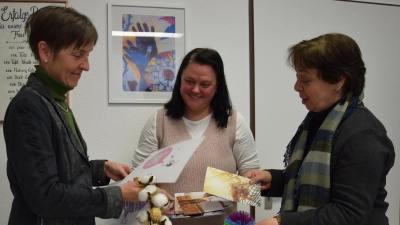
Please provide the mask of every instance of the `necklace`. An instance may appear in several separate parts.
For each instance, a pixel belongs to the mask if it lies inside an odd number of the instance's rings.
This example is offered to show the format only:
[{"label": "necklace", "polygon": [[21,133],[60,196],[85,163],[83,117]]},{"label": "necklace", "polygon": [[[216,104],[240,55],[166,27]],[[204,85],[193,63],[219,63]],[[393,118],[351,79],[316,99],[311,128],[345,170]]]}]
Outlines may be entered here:
[{"label": "necklace", "polygon": [[66,113],[68,113],[69,109],[66,101],[64,101],[64,102],[66,109],[64,109],[57,101],[56,104]]}]

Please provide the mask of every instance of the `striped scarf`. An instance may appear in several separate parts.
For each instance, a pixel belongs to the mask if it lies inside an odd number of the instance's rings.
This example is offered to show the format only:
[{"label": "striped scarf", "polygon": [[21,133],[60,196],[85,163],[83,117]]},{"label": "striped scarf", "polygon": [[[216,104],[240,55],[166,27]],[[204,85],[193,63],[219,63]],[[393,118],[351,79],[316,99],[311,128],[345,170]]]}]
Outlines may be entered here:
[{"label": "striped scarf", "polygon": [[[288,165],[285,170],[285,182],[281,212],[302,212],[310,209],[314,209],[322,205],[329,203],[330,199],[330,164],[332,141],[334,134],[340,122],[352,114],[357,105],[361,104],[362,95],[358,97],[349,92],[332,110],[328,115],[317,132],[306,157],[303,156],[307,139],[309,125],[310,121],[309,116],[306,117],[299,129],[294,139],[289,143],[285,157],[285,161]],[[295,144],[293,151],[291,151],[291,144]]]}]

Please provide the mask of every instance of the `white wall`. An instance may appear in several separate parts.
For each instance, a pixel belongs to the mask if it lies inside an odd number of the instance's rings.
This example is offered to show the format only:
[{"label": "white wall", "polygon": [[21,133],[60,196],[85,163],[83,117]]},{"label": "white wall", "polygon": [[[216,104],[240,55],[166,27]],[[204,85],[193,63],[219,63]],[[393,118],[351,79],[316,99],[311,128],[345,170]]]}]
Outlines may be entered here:
[{"label": "white wall", "polygon": [[362,0],[358,1],[360,0],[356,0],[352,2],[360,2],[375,3],[373,4],[377,3],[380,4],[384,5],[382,4],[393,5],[399,5],[400,3],[400,1],[398,0]]},{"label": "white wall", "polygon": [[[98,30],[100,38],[90,58],[91,70],[83,75],[78,87],[71,94],[71,105],[81,130],[88,145],[90,158],[95,159],[103,158],[129,164],[141,130],[150,113],[162,106],[155,104],[151,105],[139,104],[108,104],[107,49],[107,0],[69,0],[69,5],[89,16],[93,21]],[[269,90],[262,96],[256,96],[256,101],[263,101],[256,105],[256,119],[256,131],[263,127],[268,130],[265,136],[259,136],[257,143],[263,167],[268,168],[282,168],[282,156],[287,143],[307,111],[299,104],[297,96],[293,90],[294,74],[284,63],[284,56],[286,48],[291,44],[298,42],[299,38],[289,39],[300,30],[270,22],[286,18],[286,22],[298,20],[298,16],[284,7],[278,7],[262,12],[274,17],[273,21],[265,21],[264,28],[273,29],[282,28],[279,32],[269,37],[265,36],[265,43],[269,48],[267,61],[256,61],[256,65],[262,65],[261,70],[255,73],[265,74],[265,82],[257,84],[256,89],[262,89]],[[152,0],[151,4],[164,4],[185,5],[187,10],[186,27],[186,52],[196,47],[211,47],[219,51],[224,61],[231,97],[235,108],[241,112],[249,122],[250,116],[249,93],[249,50],[248,19],[248,0]],[[374,106],[374,104],[384,104],[379,95],[374,97],[369,94],[379,90],[387,90],[392,96],[399,96],[398,89],[399,84],[395,76],[397,71],[381,65],[378,71],[368,71],[373,77],[367,76],[366,103],[386,126],[396,147],[400,144],[395,138],[399,136],[400,125],[398,120],[389,120],[399,114],[398,110],[387,111],[381,106]],[[0,224],[7,224],[12,198],[6,174],[6,154],[3,136],[2,124],[0,124],[0,181],[0,192],[2,203],[0,207]],[[397,220],[391,219],[390,224],[398,224],[398,210],[394,212],[392,205],[398,208],[399,200],[397,189],[392,189],[399,186],[393,178],[395,171],[399,172],[399,168],[396,164],[390,175],[388,186],[394,186],[389,191],[395,195],[391,203],[390,213],[396,213]],[[274,199],[273,209],[266,211],[258,208],[256,212],[257,220],[271,215],[275,215],[279,208],[279,199]],[[275,117],[263,118],[262,113],[266,115],[274,109],[281,109],[280,114]],[[146,3],[146,1],[124,0],[126,4]],[[306,30],[303,38],[308,38],[318,35]],[[262,45],[258,45],[255,54],[264,54]],[[389,79],[381,79],[381,75],[393,74]],[[387,0],[393,4],[398,4],[399,0]],[[294,1],[290,2],[285,1],[286,6],[292,5]],[[254,0],[260,3],[270,1]],[[373,63],[367,63],[367,69]],[[389,48],[389,52],[395,51]],[[378,35],[378,31],[373,34]]]},{"label": "white wall", "polygon": [[[312,38],[328,32],[341,32],[350,36],[359,44],[367,70],[364,103],[383,123],[396,149],[400,147],[400,121],[398,117],[400,113],[400,104],[398,98],[400,94],[400,79],[399,72],[400,46],[398,21],[400,21],[400,7],[333,1],[310,0],[294,1],[283,0],[269,1],[255,0],[255,54],[256,130],[255,128],[257,147],[262,164],[265,169],[272,168],[283,168],[283,155],[288,144],[307,112],[298,95],[293,88],[296,79],[294,71],[286,65],[285,59],[287,48],[303,40]],[[387,186],[388,195],[386,199],[389,203],[387,214],[390,224],[399,224],[399,192],[400,182],[398,178],[400,170],[399,164],[395,163],[387,178]],[[266,211],[260,208],[256,208],[256,220],[276,215],[280,207],[280,198],[273,198],[273,209]]]},{"label": "white wall", "polygon": [[[69,0],[69,6],[74,8],[90,17],[99,31],[99,40],[90,57],[91,68],[89,72],[84,73],[78,86],[71,94],[71,105],[88,147],[91,160],[105,158],[130,165],[130,160],[139,138],[140,132],[150,114],[163,105],[127,104],[108,104],[107,47],[107,0]],[[249,38],[248,15],[248,0],[242,0],[189,0],[152,0],[150,4],[169,4],[186,6],[186,52],[196,47],[210,47],[218,50],[224,61],[228,85],[234,106],[249,122],[250,116],[249,93]],[[6,174],[6,153],[2,127],[1,123],[0,128],[0,181],[0,194],[2,201],[0,205],[0,224],[7,224],[12,198]],[[140,3],[144,4],[148,1],[119,1],[129,4]]]}]

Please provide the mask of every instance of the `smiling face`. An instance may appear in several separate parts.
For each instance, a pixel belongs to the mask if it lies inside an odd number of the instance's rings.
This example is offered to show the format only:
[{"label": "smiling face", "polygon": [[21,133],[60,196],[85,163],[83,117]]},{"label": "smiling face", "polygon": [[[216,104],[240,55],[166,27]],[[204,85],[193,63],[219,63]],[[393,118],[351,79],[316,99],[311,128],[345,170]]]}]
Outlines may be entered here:
[{"label": "smiling face", "polygon": [[[89,71],[89,59],[88,61],[89,54],[93,49],[94,43],[77,48],[73,47],[76,45],[70,45],[69,47],[61,49],[54,57],[51,51],[49,51],[42,57],[41,55],[41,67],[50,75],[62,83],[71,88],[76,87],[81,76],[82,71]],[[47,62],[44,61],[47,60]]]},{"label": "smiling face", "polygon": [[[318,70],[315,68],[296,68],[296,72],[297,80],[294,86],[295,91],[299,92],[299,95],[303,103],[309,111],[316,112],[320,112],[326,110],[336,102],[341,99],[344,94],[341,88],[344,82],[344,77],[336,84],[332,84],[325,81],[319,78],[318,74]],[[335,92],[338,88],[339,93]]]},{"label": "smiling face", "polygon": [[212,67],[208,65],[203,65],[193,62],[188,64],[186,68],[183,72],[181,78],[181,85],[180,92],[182,97],[185,104],[185,111],[184,115],[187,119],[195,121],[199,120],[204,118],[212,112],[212,109],[210,105],[212,99],[217,89],[217,82],[216,75]]}]

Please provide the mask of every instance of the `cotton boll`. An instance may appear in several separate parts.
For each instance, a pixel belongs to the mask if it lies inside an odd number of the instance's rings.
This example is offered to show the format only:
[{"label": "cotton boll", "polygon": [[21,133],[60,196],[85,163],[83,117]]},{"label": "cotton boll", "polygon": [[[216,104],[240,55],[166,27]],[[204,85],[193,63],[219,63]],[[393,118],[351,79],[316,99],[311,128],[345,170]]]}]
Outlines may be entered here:
[{"label": "cotton boll", "polygon": [[156,180],[155,177],[156,179],[156,177],[150,174],[151,175],[145,175],[142,177],[138,179],[141,184],[146,185],[151,184],[155,184]]},{"label": "cotton boll", "polygon": [[161,207],[161,208],[163,211],[169,209],[169,204],[167,204]]},{"label": "cotton boll", "polygon": [[140,202],[141,201],[143,202],[148,200],[149,196],[148,190],[146,189],[141,190],[138,194],[138,198]]},{"label": "cotton boll", "polygon": [[161,222],[165,220],[169,220],[169,219],[166,215],[162,215],[160,219],[160,223]]},{"label": "cotton boll", "polygon": [[153,178],[149,179],[149,184],[155,184],[156,182],[156,176],[155,175],[151,175],[152,177]]},{"label": "cotton boll", "polygon": [[168,217],[169,216],[163,215],[162,215],[160,219],[160,222],[166,221],[170,221]]},{"label": "cotton boll", "polygon": [[149,215],[147,211],[140,211],[137,215],[136,219],[141,223],[146,223],[144,222],[149,221]]},{"label": "cotton boll", "polygon": [[153,176],[151,175],[145,175],[141,177],[140,182],[144,184],[146,184],[150,181],[148,180]]},{"label": "cotton boll", "polygon": [[168,200],[168,203],[161,207],[162,211],[165,211],[170,210],[171,206],[170,202]]},{"label": "cotton boll", "polygon": [[164,225],[172,225],[172,223],[169,219],[168,221],[166,221],[165,220]]},{"label": "cotton boll", "polygon": [[156,193],[158,189],[158,187],[154,185],[149,185],[145,187],[145,190],[151,194],[149,195],[152,195]]},{"label": "cotton boll", "polygon": [[160,220],[160,224],[163,225],[172,225],[172,223],[167,216],[163,215],[164,216],[161,216]]},{"label": "cotton boll", "polygon": [[168,205],[169,201],[166,195],[162,193],[157,193],[159,194],[154,195],[151,199],[152,204],[157,207],[160,208],[166,205]]},{"label": "cotton boll", "polygon": [[151,220],[155,222],[159,221],[162,215],[162,213],[160,209],[158,208],[153,207],[153,208],[150,209],[150,216]]}]

